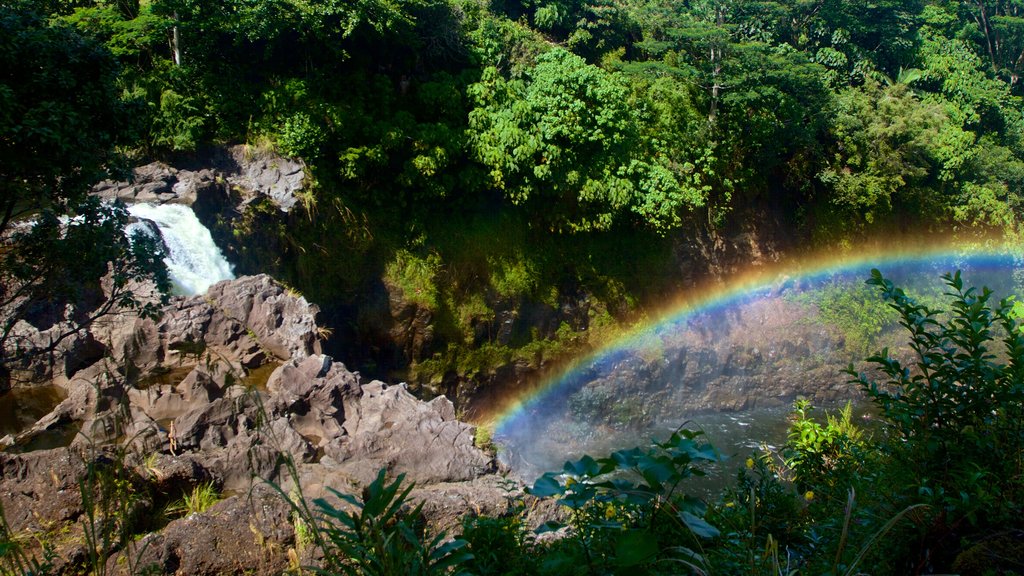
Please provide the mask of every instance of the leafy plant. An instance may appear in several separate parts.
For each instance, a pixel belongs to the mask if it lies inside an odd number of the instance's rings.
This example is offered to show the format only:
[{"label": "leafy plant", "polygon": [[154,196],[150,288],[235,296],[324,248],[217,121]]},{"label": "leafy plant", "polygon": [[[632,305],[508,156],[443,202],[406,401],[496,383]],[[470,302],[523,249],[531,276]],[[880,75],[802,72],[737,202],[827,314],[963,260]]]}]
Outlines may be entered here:
[{"label": "leafy plant", "polygon": [[448,540],[444,532],[427,537],[422,514],[422,502],[411,510],[405,511],[412,484],[402,487],[404,473],[390,483],[386,482],[386,471],[382,469],[374,481],[366,487],[361,498],[329,489],[331,494],[350,506],[352,510],[341,509],[323,498],[315,500],[320,519],[316,525],[325,557],[326,569],[323,573],[368,576],[392,576],[442,574],[472,558],[466,548],[466,542],[460,539]]},{"label": "leafy plant", "polygon": [[504,517],[469,517],[464,519],[462,537],[468,544],[468,550],[474,555],[464,566],[469,572],[481,576],[524,576],[538,573],[538,563],[531,553],[533,538],[526,528],[520,513]]},{"label": "leafy plant", "polygon": [[932,505],[932,524],[924,536],[921,554],[952,531],[970,529],[979,530],[1020,524],[1015,512],[1024,498],[1022,455],[1024,442],[1024,337],[1012,312],[1013,300],[1008,298],[992,305],[992,290],[966,288],[959,272],[943,275],[950,307],[946,314],[918,303],[874,269],[867,284],[875,286],[900,316],[900,323],[909,331],[913,362],[909,367],[886,350],[868,359],[876,366],[881,380],[847,369],[881,411],[888,439],[878,447],[889,461],[885,471],[889,498],[908,503],[922,502]]},{"label": "leafy plant", "polygon": [[796,402],[793,413],[794,419],[789,431],[785,448],[786,464],[792,471],[798,487],[805,489],[837,486],[845,493],[851,476],[864,459],[865,433],[852,422],[852,405],[849,401],[837,414],[827,414],[825,426],[812,419],[809,415],[813,409],[809,401],[801,399]]},{"label": "leafy plant", "polygon": [[[671,558],[696,568],[703,564],[704,558],[690,546],[700,547],[700,540],[717,537],[720,531],[705,520],[706,506],[702,500],[678,492],[685,479],[705,475],[699,464],[719,461],[719,456],[711,445],[698,441],[703,433],[682,429],[663,442],[654,442],[645,450],[638,447],[615,452],[607,458],[595,459],[589,456],[573,462],[567,462],[560,473],[548,473],[540,477],[529,491],[537,497],[557,497],[559,503],[569,509],[570,523],[588,573],[597,575],[612,567],[633,567],[650,566],[659,559]],[[549,530],[561,528],[561,524],[549,523],[543,528]]]}]

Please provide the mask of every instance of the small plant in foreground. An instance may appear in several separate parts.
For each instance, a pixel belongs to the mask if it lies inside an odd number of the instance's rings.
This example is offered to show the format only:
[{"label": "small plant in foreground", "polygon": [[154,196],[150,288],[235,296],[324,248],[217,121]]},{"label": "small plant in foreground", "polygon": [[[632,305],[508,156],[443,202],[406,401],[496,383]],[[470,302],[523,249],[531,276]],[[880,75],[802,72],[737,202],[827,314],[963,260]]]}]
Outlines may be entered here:
[{"label": "small plant in foreground", "polygon": [[[655,442],[645,450],[638,447],[616,452],[606,458],[598,459],[586,456],[576,462],[566,462],[562,473],[547,473],[536,481],[529,493],[539,497],[558,497],[558,502],[569,509],[574,542],[578,543],[578,555],[570,549],[560,549],[558,558],[567,569],[569,565],[584,566],[588,574],[601,574],[630,567],[677,573],[680,565],[703,574],[705,560],[700,553],[701,541],[719,536],[719,531],[704,519],[707,508],[704,502],[679,491],[684,480],[705,474],[698,464],[719,461],[719,455],[711,445],[698,441],[702,433],[683,429],[674,433],[666,442]],[[560,524],[548,523],[546,530],[561,528]]]},{"label": "small plant in foreground", "polygon": [[220,500],[219,495],[212,482],[207,482],[195,486],[191,492],[183,495],[181,499],[169,505],[165,510],[166,515],[170,517],[177,516],[187,516],[204,512]]},{"label": "small plant in foreground", "polygon": [[[445,573],[471,559],[472,555],[465,549],[466,542],[460,539],[448,540],[444,532],[428,537],[422,513],[422,503],[408,511],[408,497],[414,485],[403,486],[404,473],[390,483],[386,482],[386,471],[382,469],[374,481],[364,489],[362,498],[328,489],[331,494],[345,503],[347,509],[342,509],[322,498],[314,500],[317,509],[316,518],[303,518],[315,533],[315,538],[325,554],[325,569],[319,573],[355,576],[422,576]],[[309,510],[289,498],[299,515],[307,516]]]}]

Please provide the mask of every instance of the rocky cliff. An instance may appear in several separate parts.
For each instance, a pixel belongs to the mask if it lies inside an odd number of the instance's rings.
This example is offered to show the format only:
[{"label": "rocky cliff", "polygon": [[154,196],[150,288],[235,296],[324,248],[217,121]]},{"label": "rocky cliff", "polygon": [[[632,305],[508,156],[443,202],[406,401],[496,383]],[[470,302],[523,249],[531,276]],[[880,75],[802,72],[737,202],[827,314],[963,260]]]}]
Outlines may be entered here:
[{"label": "rocky cliff", "polygon": [[[187,574],[278,573],[287,566],[289,548],[297,547],[292,515],[283,494],[301,494],[309,499],[331,495],[327,488],[356,493],[384,468],[393,476],[403,474],[417,485],[414,497],[426,500],[427,517],[439,528],[453,528],[465,514],[501,514],[509,508],[508,488],[493,455],[474,445],[474,428],[456,419],[453,404],[442,396],[423,403],[402,387],[366,380],[321,352],[315,307],[264,275],[218,283],[203,296],[173,298],[159,320],[110,318],[93,326],[87,336],[104,344],[105,355],[72,373],[57,374],[56,383],[66,390],[67,398],[29,429],[2,439],[8,450],[0,453],[0,501],[12,532],[38,534],[48,541],[56,529],[64,532],[56,547],[58,571],[79,571],[87,558],[83,530],[91,500],[83,501],[82,479],[99,469],[117,467],[116,474],[130,488],[133,518],[155,517],[160,508],[205,482],[230,496],[207,511],[161,524],[139,521],[133,551],[138,557],[110,565],[120,571],[127,565],[158,567],[161,572]],[[77,431],[67,447],[26,452],[37,438],[63,430]]]}]

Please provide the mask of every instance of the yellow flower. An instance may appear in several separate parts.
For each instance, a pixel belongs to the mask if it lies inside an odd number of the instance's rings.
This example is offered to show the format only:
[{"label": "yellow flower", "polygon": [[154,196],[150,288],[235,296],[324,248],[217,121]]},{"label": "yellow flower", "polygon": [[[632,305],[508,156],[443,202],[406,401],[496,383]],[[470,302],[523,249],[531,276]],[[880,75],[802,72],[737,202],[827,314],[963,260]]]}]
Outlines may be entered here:
[{"label": "yellow flower", "polygon": [[804,495],[805,500],[809,502],[813,500],[814,498],[814,492],[812,491],[806,491]]},{"label": "yellow flower", "polygon": [[746,461],[746,467],[751,470],[754,466],[754,462],[753,458],[748,457]]}]

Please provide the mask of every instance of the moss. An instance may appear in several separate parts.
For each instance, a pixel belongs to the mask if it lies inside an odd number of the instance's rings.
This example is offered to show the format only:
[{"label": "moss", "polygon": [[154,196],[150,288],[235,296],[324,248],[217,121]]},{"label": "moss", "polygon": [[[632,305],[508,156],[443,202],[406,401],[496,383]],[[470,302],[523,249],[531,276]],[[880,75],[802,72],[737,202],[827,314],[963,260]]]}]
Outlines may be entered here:
[{"label": "moss", "polygon": [[992,576],[1015,575],[1024,573],[1021,567],[1024,566],[1024,542],[1013,535],[1006,534],[995,536],[986,540],[976,543],[959,554],[953,564],[952,569],[963,576]]},{"label": "moss", "polygon": [[474,433],[474,444],[476,447],[489,452],[494,452],[496,448],[495,444],[493,443],[492,430],[486,426],[477,426]]},{"label": "moss", "polygon": [[463,301],[456,304],[453,302],[448,305],[454,310],[455,319],[464,343],[474,343],[474,328],[479,323],[492,323],[495,313],[487,304],[483,294],[477,292],[469,294]]},{"label": "moss", "polygon": [[490,278],[490,284],[501,297],[510,299],[519,297],[532,296],[537,290],[541,280],[536,263],[525,257],[522,252],[517,251],[510,255],[487,259],[491,269]]}]

